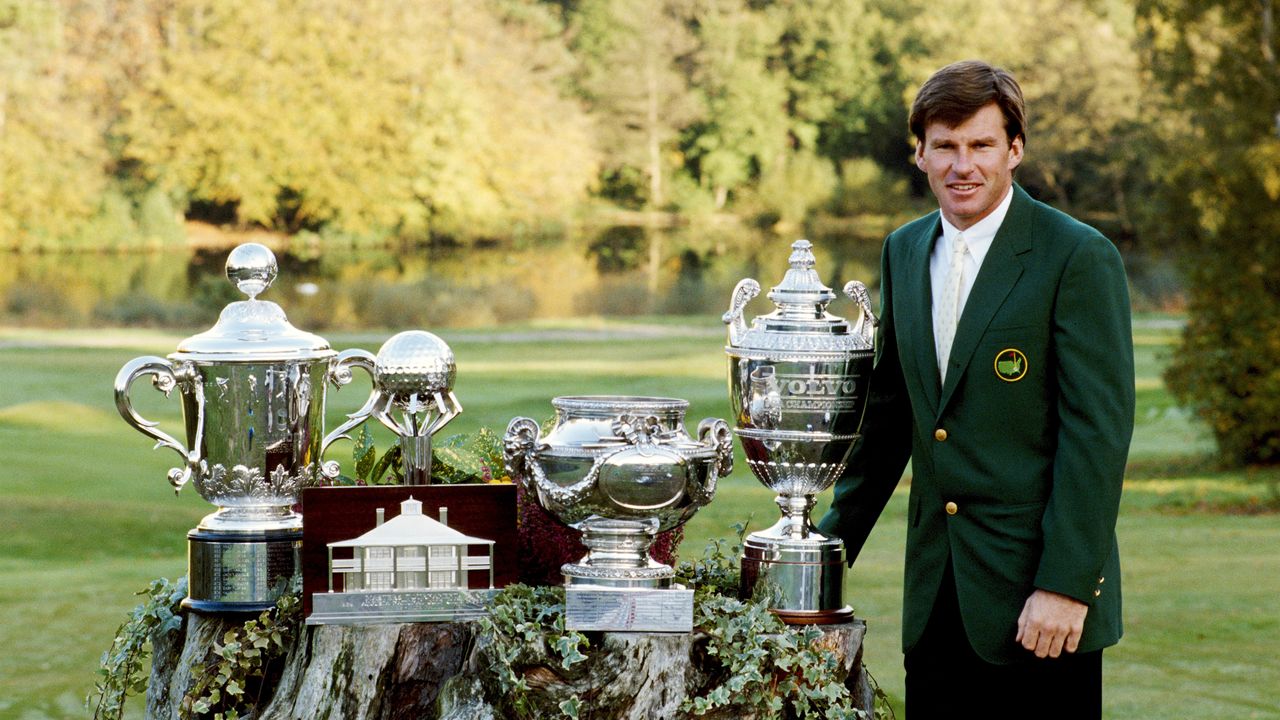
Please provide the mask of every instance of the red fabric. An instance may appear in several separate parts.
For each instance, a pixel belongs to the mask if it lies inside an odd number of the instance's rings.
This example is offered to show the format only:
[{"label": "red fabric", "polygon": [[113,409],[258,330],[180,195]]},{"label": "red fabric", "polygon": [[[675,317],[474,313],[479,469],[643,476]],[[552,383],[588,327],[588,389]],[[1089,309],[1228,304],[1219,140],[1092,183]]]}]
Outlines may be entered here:
[{"label": "red fabric", "polygon": [[[517,509],[519,574],[520,582],[536,586],[559,585],[565,582],[560,570],[562,564],[576,562],[585,557],[586,549],[580,540],[580,532],[561,523],[539,505],[534,494],[517,484]],[[683,537],[683,526],[659,534],[650,548],[650,555],[659,562],[674,566],[677,561],[677,549]]]}]

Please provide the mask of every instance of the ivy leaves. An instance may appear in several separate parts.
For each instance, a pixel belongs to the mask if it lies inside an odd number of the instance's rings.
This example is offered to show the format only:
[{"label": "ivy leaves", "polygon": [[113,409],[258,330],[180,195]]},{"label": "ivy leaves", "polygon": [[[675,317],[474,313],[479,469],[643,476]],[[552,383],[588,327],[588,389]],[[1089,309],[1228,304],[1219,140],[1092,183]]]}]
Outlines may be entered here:
[{"label": "ivy leaves", "polygon": [[[504,466],[502,440],[489,428],[480,428],[476,433],[451,435],[434,441],[432,451],[432,481],[441,484],[502,482],[508,480]],[[353,442],[352,457],[355,476],[339,475],[338,485],[392,485],[404,483],[402,456],[400,445],[394,441],[386,451],[379,455],[372,435],[363,424]]]},{"label": "ivy leaves", "polygon": [[723,595],[701,593],[695,596],[694,624],[708,636],[707,653],[718,660],[725,678],[706,695],[693,697],[682,708],[696,717],[717,709],[737,707],[770,718],[789,717],[818,720],[851,720],[865,718],[866,713],[857,707],[844,682],[844,674],[835,652],[819,643],[824,633],[815,626],[786,626],[761,600],[743,601]]},{"label": "ivy leaves", "polygon": [[[478,620],[479,626],[477,637],[486,639],[479,649],[488,662],[484,664],[504,695],[509,696],[513,709],[522,717],[536,717],[536,710],[531,704],[523,668],[553,663],[566,670],[588,658],[582,651],[590,644],[584,634],[566,629],[564,614],[564,589],[557,587],[534,587],[518,584],[507,587],[492,600],[489,616]],[[559,703],[558,708],[564,717],[576,719],[581,708],[581,699],[574,696]]]},{"label": "ivy leaves", "polygon": [[[738,600],[738,559],[746,525],[737,525],[737,544],[720,539],[709,544],[701,559],[680,564],[676,580],[695,589],[694,622],[697,631],[706,635],[705,652],[710,657],[714,684],[705,694],[688,699],[681,708],[681,716],[694,717],[731,713],[760,718],[795,718],[803,720],[849,720],[867,718],[845,685],[846,672],[835,652],[821,642],[825,633],[815,626],[786,626],[769,608],[768,597]],[[510,703],[510,711],[517,717],[540,717],[539,713],[555,712],[548,707],[535,706],[527,679],[538,674],[538,667],[570,670],[588,659],[588,637],[565,628],[563,588],[515,585],[506,587],[492,602],[490,617],[482,619],[477,633],[484,671]],[[555,705],[562,717],[577,718],[586,707],[581,697],[572,695]]]},{"label": "ivy leaves", "polygon": [[265,683],[271,663],[287,654],[302,617],[300,593],[290,592],[282,595],[274,608],[263,612],[257,617],[226,631],[205,660],[193,674],[197,680],[186,693],[181,704],[180,717],[185,720],[207,717],[213,720],[237,720],[258,706],[258,694],[249,689],[260,690]]},{"label": "ivy leaves", "polygon": [[[261,688],[271,663],[287,654],[302,619],[300,589],[296,587],[281,596],[275,607],[227,631],[205,659],[193,668],[192,675],[196,680],[183,698],[180,713],[181,719],[210,718],[214,720],[236,720],[258,705],[258,696],[252,690]],[[149,643],[153,639],[181,628],[180,604],[187,595],[187,579],[185,575],[174,583],[162,578],[154,580],[141,594],[148,598],[133,610],[128,621],[120,626],[110,649],[103,655],[94,689],[85,704],[92,708],[94,720],[118,720],[123,717],[125,702],[129,694],[140,694],[146,690],[148,678],[141,672],[150,652]]]},{"label": "ivy leaves", "polygon": [[133,610],[129,619],[117,629],[112,645],[102,656],[93,692],[86,699],[86,706],[92,708],[94,720],[118,719],[123,717],[125,701],[130,694],[138,694],[146,691],[147,679],[142,673],[143,664],[150,655],[150,642],[153,636],[165,635],[181,628],[180,604],[187,594],[187,581],[185,576],[172,583],[164,578],[155,579],[138,595],[146,595],[147,599]]},{"label": "ivy leaves", "polygon": [[824,633],[815,626],[787,626],[770,610],[767,594],[744,601],[739,599],[739,564],[748,524],[735,524],[736,543],[721,539],[710,542],[699,560],[682,563],[677,572],[677,580],[695,589],[694,626],[707,636],[706,652],[718,661],[724,678],[705,695],[692,697],[682,706],[684,711],[698,717],[719,709],[737,708],[760,717],[841,720],[867,717],[856,705],[844,682],[845,674],[834,651],[820,643]]},{"label": "ivy leaves", "polygon": [[[683,717],[736,714],[761,718],[793,718],[809,720],[847,720],[866,717],[845,685],[845,670],[834,651],[822,643],[823,632],[814,626],[786,626],[768,608],[768,599],[738,600],[737,545],[715,540],[698,561],[680,564],[679,580],[695,588],[694,624],[704,640],[712,684],[705,694],[688,699],[680,710]],[[485,683],[506,699],[511,716],[529,718],[555,714],[575,720],[590,709],[578,695],[565,696],[554,705],[535,706],[529,680],[561,671],[572,673],[589,658],[590,642],[586,635],[566,628],[564,588],[512,585],[499,592],[491,604],[489,616],[476,621],[477,648]],[[273,664],[289,652],[301,624],[301,603],[297,592],[285,593],[275,608],[228,630],[192,671],[195,682],[182,699],[180,714],[183,719],[234,720],[245,716],[259,704],[261,688],[270,686]],[[117,632],[113,646],[105,655],[94,695],[88,699],[96,720],[122,718],[125,696],[146,690],[146,679],[141,673],[152,634],[172,632],[182,626],[178,608],[187,591],[185,578],[173,583],[157,579],[142,593],[148,597]],[[737,527],[739,544],[747,528]]]}]

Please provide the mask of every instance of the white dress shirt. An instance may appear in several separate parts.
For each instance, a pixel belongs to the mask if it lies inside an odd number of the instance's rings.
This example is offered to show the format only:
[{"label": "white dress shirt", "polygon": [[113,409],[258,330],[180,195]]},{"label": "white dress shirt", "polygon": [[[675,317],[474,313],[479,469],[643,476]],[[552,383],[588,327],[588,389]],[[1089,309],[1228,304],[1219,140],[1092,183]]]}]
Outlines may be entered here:
[{"label": "white dress shirt", "polygon": [[[964,307],[986,255],[1008,211],[1012,198],[1012,185],[1003,198],[991,213],[964,231],[964,237],[969,250],[965,257],[965,269],[959,292],[957,319],[963,318]],[[961,232],[943,216],[941,220],[942,235],[935,242],[930,259],[930,275],[932,298],[932,318],[934,328],[939,327],[940,321],[939,309],[942,302],[951,260],[953,238]],[[935,331],[935,344],[938,337]]]}]

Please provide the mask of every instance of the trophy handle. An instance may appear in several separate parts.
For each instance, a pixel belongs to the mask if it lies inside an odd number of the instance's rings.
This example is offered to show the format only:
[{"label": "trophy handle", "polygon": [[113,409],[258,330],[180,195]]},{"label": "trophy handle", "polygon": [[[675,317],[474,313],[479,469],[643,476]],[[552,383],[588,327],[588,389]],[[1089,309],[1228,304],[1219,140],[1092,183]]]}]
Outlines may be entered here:
[{"label": "trophy handle", "polygon": [[878,320],[873,311],[869,294],[865,286],[862,282],[854,280],[847,282],[843,289],[844,294],[856,303],[861,310],[861,316],[859,322],[859,328],[866,339],[873,342],[875,331],[878,325]]},{"label": "trophy handle", "polygon": [[716,458],[710,470],[706,487],[696,487],[691,495],[698,505],[707,505],[714,497],[719,478],[730,474],[733,469],[733,435],[726,421],[716,418],[706,418],[698,424],[698,439],[701,444],[715,449]]},{"label": "trophy handle", "polygon": [[463,411],[463,407],[451,390],[444,393],[435,393],[434,398],[436,408],[439,412],[426,428],[427,434],[434,434],[455,418]]},{"label": "trophy handle", "polygon": [[591,469],[583,479],[571,485],[562,487],[548,480],[538,458],[538,453],[550,449],[548,445],[539,442],[541,431],[538,422],[526,417],[517,417],[510,422],[504,438],[504,458],[506,470],[527,489],[545,496],[553,505],[572,506],[582,500],[594,487],[599,475],[599,471],[607,457],[596,457]]},{"label": "trophy handle", "polygon": [[[176,451],[183,459],[183,467],[170,469],[167,474],[167,480],[179,492],[198,469],[199,461],[182,443],[158,428],[158,423],[145,419],[133,408],[130,397],[131,386],[136,379],[148,375],[152,376],[152,385],[168,397],[175,387],[188,384],[198,376],[193,364],[186,362],[175,364],[164,358],[153,356],[143,356],[127,362],[117,374],[114,383],[115,404],[123,419],[138,431],[156,441],[155,448],[166,447]],[[201,416],[198,420],[197,437],[203,433],[203,402],[196,402]]]},{"label": "trophy handle", "polygon": [[722,317],[722,321],[729,326],[729,340],[731,345],[736,346],[747,331],[747,325],[743,314],[745,306],[760,293],[761,287],[755,279],[746,278],[738,282],[731,296],[730,308]]},{"label": "trophy handle", "polygon": [[[362,411],[366,410],[387,428],[399,437],[433,435],[455,418],[464,410],[452,391],[432,393],[426,403],[417,392],[411,395],[407,403],[402,400],[399,404],[403,411],[403,423],[397,420],[391,413],[396,405],[395,398],[386,395],[386,400],[367,404]],[[423,413],[423,419],[420,423],[418,413]]]},{"label": "trophy handle", "polygon": [[[375,380],[375,356],[367,351],[357,348],[341,352],[331,360],[327,379],[339,390],[353,380],[351,368],[361,368],[370,375],[371,380]],[[368,398],[362,407],[354,413],[347,415],[347,419],[323,438],[320,450],[321,459],[329,446],[339,439],[349,439],[348,432],[363,423],[374,410],[382,396],[375,383]],[[321,462],[321,474],[331,481],[340,475],[340,464],[336,461]]]}]

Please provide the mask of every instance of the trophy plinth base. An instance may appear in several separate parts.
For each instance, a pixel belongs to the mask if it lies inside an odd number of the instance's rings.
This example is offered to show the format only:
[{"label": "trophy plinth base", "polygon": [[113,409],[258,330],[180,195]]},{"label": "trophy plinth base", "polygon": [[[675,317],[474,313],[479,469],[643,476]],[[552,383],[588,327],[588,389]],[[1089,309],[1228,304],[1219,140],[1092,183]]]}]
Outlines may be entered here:
[{"label": "trophy plinth base", "polygon": [[272,608],[300,574],[302,530],[300,526],[296,528],[226,531],[198,528],[188,532],[188,597],[181,603],[184,609],[207,613],[255,613]]},{"label": "trophy plinth base", "polygon": [[741,568],[741,595],[746,598],[767,597],[771,610],[788,624],[833,624],[852,621],[852,610],[843,601],[843,582],[845,563],[844,547],[841,541],[814,532],[805,538],[775,537],[761,533],[752,534],[745,540]]},{"label": "trophy plinth base", "polygon": [[313,612],[305,620],[305,625],[356,625],[419,622],[452,622],[474,620],[488,615],[487,605],[497,593],[497,589],[481,590],[457,589],[423,589],[404,591],[368,591],[315,593],[312,599]]},{"label": "trophy plinth base", "polygon": [[607,588],[614,589],[651,590],[672,588],[674,573],[671,567],[649,560],[649,565],[644,567],[605,567],[583,563],[573,563],[562,565],[561,571],[565,579],[566,586],[585,589]]},{"label": "trophy plinth base", "polygon": [[687,633],[692,631],[693,605],[693,591],[677,585],[659,589],[642,589],[611,587],[588,587],[569,584],[566,588],[566,603],[565,622],[568,629],[580,631],[635,632],[660,633]]}]

